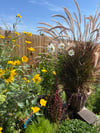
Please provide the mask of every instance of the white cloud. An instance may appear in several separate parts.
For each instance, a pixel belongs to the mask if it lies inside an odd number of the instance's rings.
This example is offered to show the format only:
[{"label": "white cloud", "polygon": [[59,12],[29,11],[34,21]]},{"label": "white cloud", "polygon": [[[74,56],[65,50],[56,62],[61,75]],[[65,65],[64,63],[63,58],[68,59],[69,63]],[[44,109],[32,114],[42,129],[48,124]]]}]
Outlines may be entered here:
[{"label": "white cloud", "polygon": [[44,4],[49,7],[47,8],[52,11],[58,12],[63,11],[62,7],[57,6],[47,1],[44,1]]},{"label": "white cloud", "polygon": [[28,2],[32,4],[36,3],[35,4],[43,5],[44,6],[45,4],[46,8],[49,8],[47,9],[55,12],[59,12],[63,11],[62,7],[61,7],[49,2],[50,1],[44,0],[37,0],[39,1],[35,0],[29,0]]}]

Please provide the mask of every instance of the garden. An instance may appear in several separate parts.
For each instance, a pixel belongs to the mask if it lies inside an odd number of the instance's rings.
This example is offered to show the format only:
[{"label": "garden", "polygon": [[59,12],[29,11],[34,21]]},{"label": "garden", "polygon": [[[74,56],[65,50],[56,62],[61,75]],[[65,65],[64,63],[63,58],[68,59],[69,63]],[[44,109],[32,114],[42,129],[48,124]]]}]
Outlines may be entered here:
[{"label": "garden", "polygon": [[[32,65],[29,64],[29,59],[31,55],[35,53],[36,49],[32,47],[31,37],[32,39],[32,33],[24,31],[23,32],[25,40],[23,45],[27,48],[28,54],[21,57],[15,54],[15,49],[21,46],[15,42],[20,38],[21,33],[16,31],[16,26],[21,22],[22,16],[19,14],[16,15],[16,21],[13,25],[13,29],[11,32],[7,32],[6,36],[0,33],[0,133],[100,133],[100,125],[90,124],[83,120],[78,118],[77,113],[85,107],[95,114],[98,119],[100,119],[100,47],[99,40],[100,36],[99,32],[100,28],[100,24],[99,20],[100,12],[96,11],[94,16],[90,15],[91,16],[84,17],[84,26],[83,24],[79,7],[77,2],[74,0],[76,6],[78,11],[78,14],[74,12],[74,18],[67,8],[63,7],[66,17],[62,15],[55,15],[51,17],[58,17],[65,22],[66,22],[66,26],[59,21],[55,20],[55,26],[43,22],[39,23],[44,26],[38,27],[39,31],[43,32],[43,36],[49,34],[50,41],[47,46],[43,48],[42,52],[37,55],[40,58],[32,58]],[[84,28],[83,32],[81,28],[82,24]]]}]

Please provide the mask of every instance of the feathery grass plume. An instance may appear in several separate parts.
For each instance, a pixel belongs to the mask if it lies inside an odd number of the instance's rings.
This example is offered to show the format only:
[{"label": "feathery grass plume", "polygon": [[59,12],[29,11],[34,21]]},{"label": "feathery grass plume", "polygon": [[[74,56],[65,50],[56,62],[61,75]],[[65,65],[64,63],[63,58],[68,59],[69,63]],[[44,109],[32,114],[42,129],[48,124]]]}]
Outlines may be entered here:
[{"label": "feathery grass plume", "polygon": [[[82,18],[80,9],[78,3],[74,0],[74,2],[77,8],[78,14],[74,12],[74,17],[67,8],[63,7],[64,11],[66,15],[67,16],[61,15],[54,15],[51,17],[57,17],[61,18],[65,23],[66,21],[66,26],[62,24],[64,23],[62,22],[61,22],[54,20],[52,20],[56,23],[55,26],[49,25],[51,24],[43,23],[44,22],[38,24],[46,25],[43,27],[37,27],[40,28],[39,30],[44,32],[48,34],[53,38],[51,39],[57,39],[61,38],[61,34],[65,39],[65,37],[69,40],[84,41],[88,42],[89,41],[95,42],[99,41],[99,31],[100,23],[98,23],[98,22],[100,15],[100,11],[98,14],[98,4],[97,6],[97,10],[96,8],[95,15],[93,16],[91,15],[86,17],[86,16],[84,17],[83,26],[82,25]],[[84,30],[82,30],[82,28],[84,25]],[[46,27],[47,26],[49,27]]]}]

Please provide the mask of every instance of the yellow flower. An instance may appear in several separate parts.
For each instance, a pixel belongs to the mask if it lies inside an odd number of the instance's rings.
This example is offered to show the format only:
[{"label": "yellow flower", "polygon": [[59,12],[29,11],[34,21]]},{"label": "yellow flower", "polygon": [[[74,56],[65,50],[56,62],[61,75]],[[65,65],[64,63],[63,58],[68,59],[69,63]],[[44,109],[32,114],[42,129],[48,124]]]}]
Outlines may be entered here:
[{"label": "yellow flower", "polygon": [[30,80],[26,80],[27,83],[30,83]]},{"label": "yellow flower", "polygon": [[7,90],[4,90],[4,92],[7,92]]},{"label": "yellow flower", "polygon": [[25,40],[25,43],[30,44],[33,42]]},{"label": "yellow flower", "polygon": [[33,80],[37,85],[41,80],[41,78],[39,76],[41,75],[37,74],[33,77],[32,81]]},{"label": "yellow flower", "polygon": [[0,133],[2,133],[3,128],[1,126],[0,129]]},{"label": "yellow flower", "polygon": [[4,39],[4,36],[0,35],[0,39]]},{"label": "yellow flower", "polygon": [[27,49],[31,51],[35,51],[36,50],[32,47],[29,48],[28,46]]},{"label": "yellow flower", "polygon": [[32,33],[26,32],[24,31],[22,32],[30,37],[32,37]]},{"label": "yellow flower", "polygon": [[27,34],[27,32],[23,31],[24,34]]},{"label": "yellow flower", "polygon": [[24,56],[22,58],[22,62],[26,62],[24,63],[28,62],[28,57]]},{"label": "yellow flower", "polygon": [[28,78],[24,77],[23,80],[24,80],[28,83],[31,81],[26,79]]},{"label": "yellow flower", "polygon": [[18,65],[20,65],[20,61],[18,60],[14,60],[16,61],[8,61],[8,64],[12,64],[13,66]]},{"label": "yellow flower", "polygon": [[14,80],[14,76],[18,73],[15,73],[16,69],[11,69],[13,68],[9,69],[6,69],[5,74],[3,77],[5,81],[7,84],[8,86],[8,84],[13,82]]},{"label": "yellow flower", "polygon": [[14,65],[14,62],[12,61],[8,61],[8,64]]},{"label": "yellow flower", "polygon": [[5,81],[7,85],[10,83],[12,83],[14,80],[14,78],[11,74],[8,78],[4,78]]},{"label": "yellow flower", "polygon": [[15,31],[15,34],[19,36],[21,34]]},{"label": "yellow flower", "polygon": [[15,45],[18,47],[20,47],[20,45],[18,44]]},{"label": "yellow flower", "polygon": [[35,106],[36,107],[31,107],[31,108],[34,114],[35,113],[37,112],[40,111],[40,108]]},{"label": "yellow flower", "polygon": [[27,80],[26,76],[25,78],[24,76],[23,80]]},{"label": "yellow flower", "polygon": [[15,40],[12,40],[12,42],[15,42]]},{"label": "yellow flower", "polygon": [[21,14],[17,14],[17,17],[21,18],[23,17],[19,15]]},{"label": "yellow flower", "polygon": [[46,72],[48,71],[44,69],[40,70],[45,73]]},{"label": "yellow flower", "polygon": [[32,33],[27,32],[27,35],[30,37],[32,37]]},{"label": "yellow flower", "polygon": [[15,65],[20,65],[20,61],[18,60],[16,60],[14,61]]},{"label": "yellow flower", "polygon": [[100,115],[100,111],[98,114]]},{"label": "yellow flower", "polygon": [[5,69],[4,71],[1,67],[0,70],[0,79],[2,75],[3,76],[5,72]]},{"label": "yellow flower", "polygon": [[56,72],[55,71],[51,72],[55,75],[56,75]]},{"label": "yellow flower", "polygon": [[12,37],[10,36],[6,37],[9,39]]},{"label": "yellow flower", "polygon": [[40,101],[41,106],[46,106],[47,102],[46,100],[42,99]]},{"label": "yellow flower", "polygon": [[16,69],[12,69],[11,71],[10,69],[10,75],[13,76],[14,76],[18,73],[15,73]]}]

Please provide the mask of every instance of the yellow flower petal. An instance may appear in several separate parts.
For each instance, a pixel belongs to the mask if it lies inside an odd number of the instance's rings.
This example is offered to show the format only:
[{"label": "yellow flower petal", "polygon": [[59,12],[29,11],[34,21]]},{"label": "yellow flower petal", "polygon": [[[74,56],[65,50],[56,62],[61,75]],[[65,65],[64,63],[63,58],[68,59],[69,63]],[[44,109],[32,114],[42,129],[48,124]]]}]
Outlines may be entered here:
[{"label": "yellow flower petal", "polygon": [[15,34],[19,36],[21,34],[15,31]]},{"label": "yellow flower petal", "polygon": [[41,106],[46,106],[47,102],[46,100],[42,99],[40,101]]},{"label": "yellow flower petal", "polygon": [[37,112],[40,111],[40,108],[35,106],[36,107],[31,107],[31,108],[34,114],[35,113]]},{"label": "yellow flower petal", "polygon": [[54,74],[52,75],[56,75],[56,72],[55,71],[51,72]]},{"label": "yellow flower petal", "polygon": [[4,39],[5,37],[2,35],[0,35],[0,39]]},{"label": "yellow flower petal", "polygon": [[22,62],[26,62],[24,63],[28,62],[28,57],[24,56],[22,58]]},{"label": "yellow flower petal", "polygon": [[17,17],[21,18],[23,17],[19,14],[17,14]]},{"label": "yellow flower petal", "polygon": [[25,40],[25,43],[30,44],[33,42]]},{"label": "yellow flower petal", "polygon": [[27,49],[31,51],[35,51],[36,50],[32,47],[29,48],[28,46]]},{"label": "yellow flower petal", "polygon": [[3,129],[1,126],[0,128],[0,132],[3,133],[1,132]]},{"label": "yellow flower petal", "polygon": [[33,77],[32,81],[33,79],[34,83],[38,84],[41,80],[41,78],[39,76],[41,75],[37,74]]},{"label": "yellow flower petal", "polygon": [[48,71],[44,69],[40,70],[45,73],[46,72]]}]

